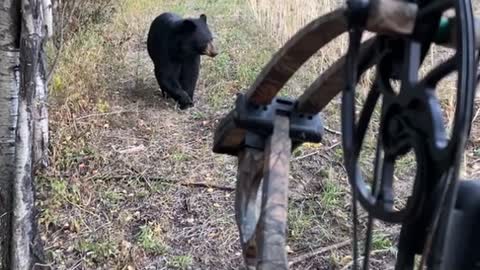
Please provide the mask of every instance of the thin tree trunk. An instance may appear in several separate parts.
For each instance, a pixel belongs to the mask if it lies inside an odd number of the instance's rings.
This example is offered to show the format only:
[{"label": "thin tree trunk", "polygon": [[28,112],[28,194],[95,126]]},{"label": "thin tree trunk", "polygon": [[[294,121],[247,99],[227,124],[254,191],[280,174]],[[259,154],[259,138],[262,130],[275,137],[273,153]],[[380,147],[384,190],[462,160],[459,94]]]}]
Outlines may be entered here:
[{"label": "thin tree trunk", "polygon": [[[47,75],[47,69],[44,51],[41,45],[39,55],[39,67],[36,78],[36,88],[34,100],[35,100],[35,107],[33,113],[33,120],[34,118],[33,127],[34,138],[33,145],[33,161],[35,165],[35,168],[43,168],[48,166],[48,145],[49,141],[48,122],[48,103]],[[53,33],[53,26],[52,9],[53,11],[51,0],[41,0],[43,20],[41,23],[43,29],[42,36],[42,43],[44,43],[46,38],[51,37]]]},{"label": "thin tree trunk", "polygon": [[[35,165],[35,168],[44,168],[48,166],[48,145],[49,141],[48,122],[48,102],[47,98],[48,96],[46,84],[46,71],[45,63],[47,62],[42,59],[40,63],[40,68],[35,78],[36,86],[34,101],[33,120],[33,132],[34,136],[33,147],[33,161]],[[43,53],[39,56],[43,58]]]},{"label": "thin tree trunk", "polygon": [[40,131],[42,126],[34,125],[34,117],[38,115],[36,100],[37,95],[46,96],[45,71],[43,49],[43,44],[48,34],[44,22],[45,17],[43,13],[45,11],[42,0],[21,0],[22,17],[20,45],[20,82],[15,160],[16,165],[14,191],[14,200],[11,263],[11,270],[30,269],[38,262],[43,262],[43,256],[36,230],[36,219],[34,211],[34,162],[36,157],[34,148],[36,135],[43,132],[35,132],[37,126]]},{"label": "thin tree trunk", "polygon": [[19,62],[19,57],[20,7],[15,0],[4,0],[0,6],[0,270],[5,270],[10,269],[10,254],[12,211],[12,202],[13,180],[15,165],[15,136],[17,120],[18,106],[19,76],[18,70]]}]

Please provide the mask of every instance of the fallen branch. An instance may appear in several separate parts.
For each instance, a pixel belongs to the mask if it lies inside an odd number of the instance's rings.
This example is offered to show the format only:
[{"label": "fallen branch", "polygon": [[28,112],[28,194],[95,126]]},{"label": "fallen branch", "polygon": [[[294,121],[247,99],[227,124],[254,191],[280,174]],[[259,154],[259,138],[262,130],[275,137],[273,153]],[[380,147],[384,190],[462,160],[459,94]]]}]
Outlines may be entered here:
[{"label": "fallen branch", "polygon": [[477,117],[478,117],[480,112],[480,108],[478,109],[477,110],[473,118],[472,123],[476,121]]},{"label": "fallen branch", "polygon": [[[289,266],[291,266],[298,263],[318,255],[332,251],[336,249],[342,248],[347,246],[351,244],[353,239],[349,239],[326,247],[319,247],[312,250],[306,253],[293,257],[289,262]],[[371,252],[370,254],[373,255],[383,252],[389,251],[391,249],[384,249],[380,250],[376,250]],[[387,236],[391,237],[395,235],[397,233],[390,233],[385,236]],[[361,218],[369,217],[367,213],[366,215],[362,216]],[[347,269],[349,264],[348,264],[341,270]],[[358,239],[359,242],[366,240],[364,239]],[[362,259],[364,257],[360,257],[358,260]],[[353,260],[351,263],[353,264]]]},{"label": "fallen branch", "polygon": [[153,177],[141,176],[138,178],[140,178],[146,181],[147,183],[152,180],[155,181],[159,181],[168,183],[173,184],[175,184],[187,187],[200,188],[208,188],[225,191],[230,192],[235,191],[235,187],[230,187],[211,184],[203,182],[186,182],[182,183],[178,181],[171,180],[159,177],[157,178]]},{"label": "fallen branch", "polygon": [[296,161],[307,158],[308,157],[318,154],[321,151],[319,150],[306,154],[305,155],[294,158],[292,161]]},{"label": "fallen branch", "polygon": [[326,126],[324,126],[325,131],[341,136],[342,134],[340,131],[334,130]]},{"label": "fallen branch", "polygon": [[338,142],[336,143],[335,143],[330,146],[326,149],[327,151],[332,149],[340,145],[341,143],[342,142]]},{"label": "fallen branch", "polygon": [[226,191],[230,192],[235,191],[235,188],[231,187],[215,185],[213,185],[206,183],[181,183],[182,186],[190,187],[203,188],[208,188],[215,189],[219,190]]},{"label": "fallen branch", "polygon": [[105,116],[118,114],[127,113],[135,113],[139,111],[133,110],[119,110],[121,111],[116,111],[105,113],[99,113],[91,114],[83,116],[81,116],[75,119],[75,120],[79,120],[88,118],[92,117]]},{"label": "fallen branch", "polygon": [[353,240],[349,239],[344,241],[327,247],[323,247],[315,249],[306,253],[293,257],[289,262],[289,267],[312,257],[337,249],[350,245],[352,241]]},{"label": "fallen branch", "polygon": [[[370,255],[374,255],[385,252],[389,251],[389,249],[384,249],[380,250],[375,250],[370,253]],[[353,265],[353,260],[352,260],[339,270],[346,270]],[[358,262],[362,261],[365,257],[364,256],[360,256],[357,260]],[[375,261],[377,260],[371,259],[369,260],[371,261]]]},{"label": "fallen branch", "polygon": [[162,177],[151,177],[144,175],[120,175],[98,176],[92,177],[91,179],[113,180],[134,179],[138,179],[143,181],[147,184],[150,189],[153,189],[151,183],[152,182],[159,182],[166,183],[174,185],[179,185],[187,187],[198,188],[208,188],[225,191],[230,192],[235,191],[234,187],[223,186],[201,182],[186,182],[182,183],[178,181],[166,179]]}]

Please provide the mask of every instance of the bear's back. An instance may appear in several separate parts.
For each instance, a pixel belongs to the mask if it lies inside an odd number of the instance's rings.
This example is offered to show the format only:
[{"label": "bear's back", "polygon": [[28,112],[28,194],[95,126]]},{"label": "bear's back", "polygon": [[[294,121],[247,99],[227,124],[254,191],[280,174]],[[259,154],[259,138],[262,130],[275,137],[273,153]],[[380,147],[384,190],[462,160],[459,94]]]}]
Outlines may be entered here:
[{"label": "bear's back", "polygon": [[150,33],[155,35],[160,34],[166,34],[170,32],[174,28],[175,24],[182,20],[182,18],[178,15],[173,13],[167,12],[161,14],[155,18],[150,27]]},{"label": "bear's back", "polygon": [[147,44],[147,48],[148,52],[153,59],[159,59],[163,58],[165,60],[165,54],[168,46],[167,44],[169,37],[175,26],[182,18],[176,14],[168,12],[165,12],[156,17],[152,22],[148,33]]}]

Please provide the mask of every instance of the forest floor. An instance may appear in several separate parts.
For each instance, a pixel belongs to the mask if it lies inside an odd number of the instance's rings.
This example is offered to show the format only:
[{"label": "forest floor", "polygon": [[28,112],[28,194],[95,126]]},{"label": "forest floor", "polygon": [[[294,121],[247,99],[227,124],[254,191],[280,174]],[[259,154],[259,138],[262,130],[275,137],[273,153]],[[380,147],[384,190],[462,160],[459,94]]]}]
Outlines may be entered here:
[{"label": "forest floor", "polygon": [[[252,12],[244,1],[220,0],[170,1],[124,0],[109,21],[83,31],[67,43],[51,84],[51,165],[40,176],[37,183],[40,227],[48,259],[54,269],[242,269],[242,260],[233,208],[236,173],[236,158],[215,154],[211,151],[214,129],[220,118],[232,108],[236,93],[245,91],[278,47],[256,22]],[[339,100],[335,99],[322,113],[328,130],[322,144],[306,144],[294,152],[291,164],[288,227],[289,258],[293,260],[314,250],[343,242],[350,238],[352,223],[350,217],[351,199],[342,160],[339,114]],[[153,72],[153,66],[146,51],[146,35],[151,21],[163,11],[172,11],[189,17],[205,13],[221,53],[214,59],[203,58],[201,74],[195,96],[195,107],[180,112],[173,101],[161,97]],[[398,227],[378,223],[373,238],[372,269],[390,269],[396,251],[394,245],[398,239]],[[290,269],[346,269],[351,262],[351,247],[347,245],[295,262]],[[478,125],[475,121],[464,173],[469,176],[479,176]],[[297,96],[317,75],[316,70],[306,70],[304,74],[293,79],[284,93]],[[412,175],[412,158],[406,158],[399,173],[402,177]],[[401,180],[399,193],[406,195],[408,183]],[[366,218],[361,219],[361,229],[365,228]]]}]

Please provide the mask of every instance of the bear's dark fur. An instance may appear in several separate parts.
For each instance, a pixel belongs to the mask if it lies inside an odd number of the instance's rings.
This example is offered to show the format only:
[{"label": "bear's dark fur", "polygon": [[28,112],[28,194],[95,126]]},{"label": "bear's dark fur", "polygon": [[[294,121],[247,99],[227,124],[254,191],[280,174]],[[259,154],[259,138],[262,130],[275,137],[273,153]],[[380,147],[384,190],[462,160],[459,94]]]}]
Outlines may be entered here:
[{"label": "bear's dark fur", "polygon": [[152,22],[148,35],[147,46],[148,53],[154,64],[156,79],[164,95],[165,93],[175,99],[179,104],[181,109],[185,109],[189,107],[193,106],[193,96],[199,74],[200,64],[200,56],[205,55],[215,57],[217,53],[212,41],[212,35],[207,24],[207,17],[203,14],[196,18],[188,18],[184,19],[175,14],[167,12],[160,15]]}]

